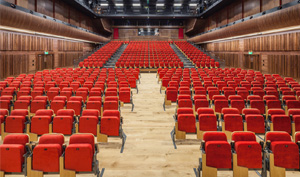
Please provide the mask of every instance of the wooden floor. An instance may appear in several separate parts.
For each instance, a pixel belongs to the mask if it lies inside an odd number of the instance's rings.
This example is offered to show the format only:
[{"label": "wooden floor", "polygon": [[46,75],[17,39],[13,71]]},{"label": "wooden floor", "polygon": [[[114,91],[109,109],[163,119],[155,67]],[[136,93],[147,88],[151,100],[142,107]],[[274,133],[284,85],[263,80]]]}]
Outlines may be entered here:
[{"label": "wooden floor", "polygon": [[[139,93],[133,92],[133,101],[135,105],[135,109],[131,113],[131,105],[126,105],[122,108],[121,113],[124,119],[123,129],[127,136],[124,152],[120,154],[121,143],[121,139],[109,139],[109,144],[99,144],[100,152],[97,157],[100,163],[100,169],[105,168],[103,177],[195,177],[193,169],[197,167],[199,163],[198,161],[201,155],[199,150],[200,146],[199,140],[196,140],[196,135],[189,135],[185,141],[176,141],[177,149],[174,148],[171,138],[170,133],[174,126],[174,121],[172,117],[175,111],[175,105],[168,106],[164,112],[162,104],[164,99],[164,93],[160,94],[159,90],[161,85],[157,83],[156,74],[141,74],[141,84],[138,85],[139,89]],[[223,177],[232,177],[232,171],[226,172],[218,172],[218,176]],[[287,172],[287,177],[293,177],[300,176],[300,172]],[[250,176],[255,177],[258,175],[251,170]],[[91,174],[83,175],[79,173],[78,177],[89,176],[94,176]],[[59,175],[44,175],[53,177]],[[8,175],[11,176],[18,176],[16,175]]]}]

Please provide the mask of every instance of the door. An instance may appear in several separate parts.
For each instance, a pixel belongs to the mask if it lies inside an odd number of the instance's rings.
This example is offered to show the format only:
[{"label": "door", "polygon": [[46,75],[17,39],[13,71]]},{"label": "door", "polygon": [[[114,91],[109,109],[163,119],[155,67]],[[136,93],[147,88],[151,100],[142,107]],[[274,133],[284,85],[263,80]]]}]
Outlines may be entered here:
[{"label": "door", "polygon": [[53,54],[46,55],[44,54],[38,54],[37,57],[36,69],[37,71],[47,69],[54,69],[54,58]]},{"label": "door", "polygon": [[250,55],[246,54],[248,55],[244,55],[244,67],[247,69],[252,69],[257,71],[261,71],[261,63],[260,56],[258,55]]}]

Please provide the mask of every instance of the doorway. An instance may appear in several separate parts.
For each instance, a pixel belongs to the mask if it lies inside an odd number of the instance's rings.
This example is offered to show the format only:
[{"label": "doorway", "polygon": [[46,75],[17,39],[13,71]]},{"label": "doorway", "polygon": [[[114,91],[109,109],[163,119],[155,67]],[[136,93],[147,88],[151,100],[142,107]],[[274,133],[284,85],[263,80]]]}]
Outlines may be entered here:
[{"label": "doorway", "polygon": [[36,69],[37,71],[47,69],[54,69],[54,55],[52,54],[38,54],[37,57],[36,65]]},{"label": "doorway", "polygon": [[245,54],[244,57],[244,67],[247,69],[252,69],[257,71],[261,71],[261,63],[260,56],[258,55],[253,55]]}]

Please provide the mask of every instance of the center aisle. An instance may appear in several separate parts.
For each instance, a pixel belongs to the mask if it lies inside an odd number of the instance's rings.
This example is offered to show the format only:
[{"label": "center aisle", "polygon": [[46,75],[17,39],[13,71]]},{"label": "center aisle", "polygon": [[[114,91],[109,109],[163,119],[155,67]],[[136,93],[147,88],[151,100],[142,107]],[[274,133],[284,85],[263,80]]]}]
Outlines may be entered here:
[{"label": "center aisle", "polygon": [[193,167],[197,167],[200,154],[199,148],[200,146],[200,142],[196,140],[196,136],[190,137],[196,141],[188,141],[187,141],[183,145],[179,145],[175,150],[171,139],[170,132],[174,126],[173,116],[175,111],[175,106],[169,106],[164,112],[162,104],[164,99],[164,94],[159,92],[160,86],[157,82],[156,74],[142,74],[141,84],[138,84],[139,92],[137,95],[135,90],[133,90],[133,101],[135,105],[135,109],[131,113],[131,105],[126,105],[120,110],[124,120],[123,128],[127,138],[123,154],[119,152],[121,139],[109,139],[109,144],[107,145],[100,144],[100,153],[97,155],[100,163],[100,168],[105,168],[104,177],[118,177],[120,176],[133,177],[150,176],[148,177],[169,176],[176,177],[191,176],[195,176],[193,169]]}]

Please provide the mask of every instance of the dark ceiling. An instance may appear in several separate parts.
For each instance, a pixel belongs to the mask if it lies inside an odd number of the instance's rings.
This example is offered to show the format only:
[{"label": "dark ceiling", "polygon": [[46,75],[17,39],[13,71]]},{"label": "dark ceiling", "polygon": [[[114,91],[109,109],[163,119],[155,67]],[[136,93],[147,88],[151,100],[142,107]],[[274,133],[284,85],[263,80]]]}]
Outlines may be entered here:
[{"label": "dark ceiling", "polygon": [[63,0],[91,16],[96,18],[98,17],[118,19],[127,18],[140,19],[138,18],[155,19],[172,19],[170,18],[184,19],[206,17],[215,11],[219,10],[234,0]]}]

